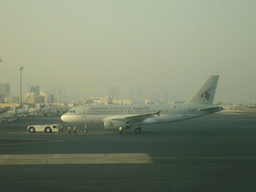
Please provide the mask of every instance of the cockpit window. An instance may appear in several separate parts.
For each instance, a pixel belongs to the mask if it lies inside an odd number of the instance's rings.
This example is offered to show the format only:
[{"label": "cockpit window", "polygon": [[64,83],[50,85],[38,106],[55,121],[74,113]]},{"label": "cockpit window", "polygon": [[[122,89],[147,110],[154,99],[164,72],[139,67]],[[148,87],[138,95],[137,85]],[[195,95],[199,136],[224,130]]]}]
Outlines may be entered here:
[{"label": "cockpit window", "polygon": [[70,113],[75,113],[75,110],[70,110]]}]

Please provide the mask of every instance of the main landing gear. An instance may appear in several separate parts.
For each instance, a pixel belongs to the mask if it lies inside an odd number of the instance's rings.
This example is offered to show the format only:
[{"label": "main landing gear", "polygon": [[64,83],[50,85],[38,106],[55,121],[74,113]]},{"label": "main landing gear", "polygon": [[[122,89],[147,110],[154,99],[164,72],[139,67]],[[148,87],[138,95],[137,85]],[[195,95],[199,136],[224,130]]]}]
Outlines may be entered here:
[{"label": "main landing gear", "polygon": [[139,127],[135,129],[135,133],[137,134],[141,133],[142,130],[141,127]]},{"label": "main landing gear", "polygon": [[84,129],[84,131],[82,132],[87,133],[88,132],[86,123]]}]

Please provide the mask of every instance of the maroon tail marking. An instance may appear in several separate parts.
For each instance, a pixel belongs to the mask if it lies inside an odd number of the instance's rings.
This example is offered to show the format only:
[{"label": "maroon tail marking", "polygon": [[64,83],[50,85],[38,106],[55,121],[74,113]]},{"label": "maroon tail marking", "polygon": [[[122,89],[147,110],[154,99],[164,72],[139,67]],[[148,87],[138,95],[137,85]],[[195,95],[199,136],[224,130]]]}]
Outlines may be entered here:
[{"label": "maroon tail marking", "polygon": [[212,87],[211,88],[205,91],[201,96],[201,97],[205,97],[208,101],[210,99],[211,95],[208,91],[215,89]]}]

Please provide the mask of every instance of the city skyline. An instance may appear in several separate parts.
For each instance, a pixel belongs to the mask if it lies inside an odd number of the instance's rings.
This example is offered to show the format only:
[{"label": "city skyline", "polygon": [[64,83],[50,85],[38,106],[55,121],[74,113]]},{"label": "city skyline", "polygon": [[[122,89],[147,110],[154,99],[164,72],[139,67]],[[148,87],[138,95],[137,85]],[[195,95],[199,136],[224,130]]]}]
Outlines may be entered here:
[{"label": "city skyline", "polygon": [[[112,85],[106,88],[105,94],[87,95],[86,95],[82,97],[72,97],[68,95],[65,94],[66,92],[66,88],[64,87],[50,87],[46,89],[48,91],[42,91],[40,90],[40,86],[36,85],[37,86],[32,86],[28,88],[29,92],[24,91],[23,100],[33,92],[35,97],[43,94],[48,94],[53,96],[54,100],[59,101],[57,102],[71,103],[76,100],[91,100],[94,98],[105,98],[110,97],[113,99],[126,99],[131,100],[132,103],[144,104],[144,103],[148,104],[153,103],[163,103],[182,102],[186,102],[185,100],[181,100],[178,98],[170,94],[168,90],[164,90],[160,92],[153,91],[148,95],[143,94],[143,90],[141,86],[136,90],[134,91],[138,92],[134,94],[134,92],[129,92],[129,94],[125,94],[121,93],[118,86],[114,86]],[[226,103],[220,100],[218,101],[215,99],[214,103],[217,104],[217,103],[230,104],[255,104],[254,98],[251,102],[247,103],[240,102],[234,103],[228,102]],[[11,94],[8,96],[14,96],[15,98],[20,97]],[[39,91],[40,94],[37,94],[36,91]],[[59,93],[60,95],[60,101],[59,98]],[[64,92],[58,92],[60,91],[60,90]],[[64,96],[62,96],[63,94],[64,93]],[[63,99],[66,98],[68,99]]]},{"label": "city skyline", "polygon": [[5,1],[1,3],[0,13],[2,26],[0,45],[0,69],[1,73],[0,83],[11,83],[11,94],[19,96],[19,68],[23,65],[23,92],[25,93],[27,83],[34,85],[39,85],[42,90],[52,87],[66,87],[69,97],[83,98],[87,96],[105,95],[107,86],[119,86],[120,95],[133,96],[134,99],[138,99],[138,89],[142,88],[142,95],[157,98],[161,93],[166,91],[176,100],[187,101],[204,81],[211,75],[220,75],[219,82],[215,98],[215,103],[220,101],[226,103],[252,103],[256,96],[255,82],[256,60],[256,23],[255,2],[248,0],[244,1],[230,0],[218,2],[214,1],[190,1],[186,0],[176,1],[106,1],[102,2],[89,0],[84,2],[41,1],[32,2],[26,0],[22,1]]}]

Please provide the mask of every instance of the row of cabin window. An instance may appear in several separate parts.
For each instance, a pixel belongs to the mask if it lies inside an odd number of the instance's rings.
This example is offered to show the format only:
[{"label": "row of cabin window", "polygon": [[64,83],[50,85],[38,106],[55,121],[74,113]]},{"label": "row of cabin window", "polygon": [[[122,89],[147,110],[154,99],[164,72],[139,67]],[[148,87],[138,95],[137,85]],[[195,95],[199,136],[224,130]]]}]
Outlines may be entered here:
[{"label": "row of cabin window", "polygon": [[[97,113],[100,112],[112,112],[110,111],[96,111]],[[77,111],[73,110],[70,110],[70,113],[74,113]],[[152,112],[150,110],[146,110],[145,112]],[[140,111],[134,111],[137,112],[144,112],[142,111],[138,110]],[[128,110],[127,112],[130,113],[128,112],[133,112]],[[164,112],[164,110],[161,110],[161,112]],[[116,112],[120,112],[118,111],[113,111]],[[156,112],[156,110],[153,111]],[[168,110],[165,111],[168,112]],[[123,112],[122,110],[121,112]],[[125,110],[124,112],[126,112]],[[94,112],[95,114],[95,111]]]},{"label": "row of cabin window", "polygon": [[[111,114],[111,111],[92,111],[95,113],[101,113],[99,112],[105,113],[103,112],[107,113],[110,112]],[[142,111],[138,110],[140,111],[135,111],[135,113],[140,112],[151,112],[150,110]],[[126,112],[124,113],[128,112],[129,113],[134,111],[119,111],[122,112]],[[71,110],[70,113],[75,113],[75,110]],[[156,112],[156,110],[152,111],[152,112]],[[159,111],[162,112],[164,112],[164,110]],[[113,111],[116,112],[120,112],[118,111]],[[168,112],[168,110],[165,111]]]},{"label": "row of cabin window", "polygon": [[[112,111],[93,111],[93,113],[102,113],[100,112],[105,113],[111,112],[110,113],[112,112]],[[149,111],[147,110],[145,111],[134,111],[136,113],[139,112],[151,112],[149,109]],[[119,112],[124,112],[127,113],[125,112],[129,113],[134,112],[132,111],[121,111]],[[157,111],[155,110],[153,111],[152,112],[158,112],[158,109]],[[164,112],[164,110],[160,110],[160,112]],[[115,113],[120,111],[116,111],[115,111],[114,112]],[[165,111],[168,112],[168,110]]]}]

